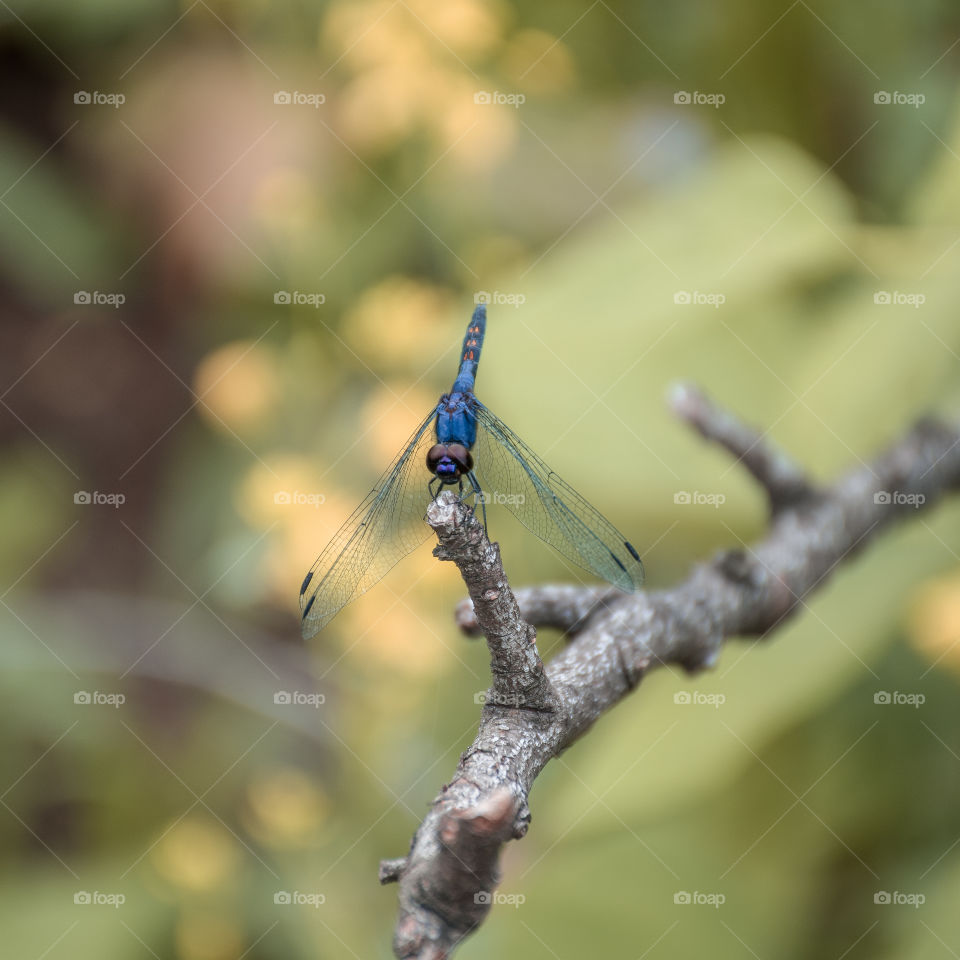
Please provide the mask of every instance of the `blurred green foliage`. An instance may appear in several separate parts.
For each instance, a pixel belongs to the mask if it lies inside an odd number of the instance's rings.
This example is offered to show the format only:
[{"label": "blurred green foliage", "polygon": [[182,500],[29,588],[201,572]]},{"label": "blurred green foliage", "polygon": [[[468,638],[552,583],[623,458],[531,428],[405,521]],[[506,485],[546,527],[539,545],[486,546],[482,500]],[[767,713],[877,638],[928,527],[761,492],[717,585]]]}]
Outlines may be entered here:
[{"label": "blurred green foliage", "polygon": [[[675,380],[695,381],[826,480],[872,457],[923,412],[954,415],[959,397],[960,127],[955,120],[958,10],[943,0],[843,8],[820,4],[664,5],[382,2],[185,4],[84,2],[7,5],[0,14],[5,89],[16,92],[1,110],[2,384],[0,717],[4,932],[12,956],[203,959],[389,956],[395,893],[374,886],[379,858],[402,854],[426,807],[472,739],[488,672],[486,649],[457,635],[450,614],[463,588],[424,548],[344,612],[307,652],[299,648],[294,595],[303,572],[453,375],[462,330],[479,290],[494,294],[478,394],[638,544],[654,588],[675,582],[698,559],[763,534],[763,497],[735,465],[670,419],[663,398]],[[503,891],[525,899],[496,909],[462,956],[932,958],[960,951],[956,911],[959,742],[954,713],[960,632],[960,506],[947,503],[898,530],[841,570],[772,644],[731,644],[710,676],[656,675],[543,774],[532,795],[533,829],[505,857]],[[509,519],[491,520],[514,584],[579,577]],[[321,106],[274,103],[278,90],[324,94]],[[79,491],[123,494],[120,508],[74,502]],[[323,693],[321,706],[276,704],[280,692]],[[719,107],[674,102],[678,91],[725,95]],[[922,707],[875,703],[878,692],[925,696]],[[78,92],[124,95],[121,107],[74,102]],[[921,106],[874,102],[879,91],[924,95]],[[77,302],[78,293],[124,294],[121,307]],[[525,96],[520,107],[475,101],[495,91]],[[921,907],[875,901],[882,892],[925,898]],[[75,701],[83,693],[125,697],[118,707]],[[685,893],[724,898],[720,906],[681,902]],[[720,505],[676,502],[696,490]],[[75,902],[96,891],[123,904]],[[321,504],[281,502],[297,492]]]}]

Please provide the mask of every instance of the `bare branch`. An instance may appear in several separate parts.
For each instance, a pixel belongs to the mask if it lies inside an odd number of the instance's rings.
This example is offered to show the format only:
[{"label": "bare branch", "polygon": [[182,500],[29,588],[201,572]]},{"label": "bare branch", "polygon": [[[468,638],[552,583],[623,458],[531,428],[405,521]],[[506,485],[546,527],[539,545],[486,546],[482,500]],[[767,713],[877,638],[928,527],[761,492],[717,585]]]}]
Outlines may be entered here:
[{"label": "bare branch", "polygon": [[522,617],[503,570],[498,545],[488,541],[481,525],[472,512],[465,509],[456,495],[448,490],[432,502],[427,512],[427,521],[437,534],[439,543],[433,552],[440,560],[455,560],[468,587],[477,624],[486,638],[490,650],[493,685],[490,696],[493,702],[505,706],[524,706],[531,709],[550,710],[555,709],[555,701],[536,646],[536,632]]},{"label": "bare branch", "polygon": [[[544,585],[536,587],[518,589],[515,594],[522,615],[529,623],[558,629],[573,636],[586,627],[592,616],[624,595],[612,586],[585,587],[572,585]],[[455,614],[456,622],[468,636],[480,636],[483,632],[478,624],[471,599],[467,598],[458,604]]]},{"label": "bare branch", "polygon": [[690,424],[707,439],[719,444],[743,464],[767,492],[772,511],[776,512],[813,495],[814,491],[803,471],[784,454],[772,446],[759,431],[744,424],[731,414],[717,407],[696,387],[681,383],[673,389],[670,400],[671,407],[675,414]]},{"label": "bare branch", "polygon": [[[727,638],[770,635],[845,560],[898,518],[931,507],[942,495],[960,486],[960,427],[923,420],[875,463],[844,476],[831,487],[815,491],[798,468],[767,445],[758,433],[742,425],[690,387],[674,394],[674,408],[701,433],[733,453],[767,490],[773,514],[767,536],[751,548],[727,551],[696,567],[686,581],[670,589],[625,596],[609,588],[539,587],[512,594],[502,569],[497,546],[490,543],[470,510],[453,495],[442,495],[427,512],[438,538],[437,556],[456,562],[468,587],[473,608],[460,604],[456,619],[467,632],[483,632],[491,649],[494,684],[474,744],[462,756],[453,779],[440,793],[414,837],[408,857],[381,864],[381,880],[399,882],[400,911],[393,944],[397,957],[444,958],[483,920],[490,907],[500,848],[508,839],[523,837],[530,819],[527,797],[537,774],[658,665],[677,664],[692,672],[712,665]],[[534,624],[560,627],[575,636],[545,669],[537,653],[534,634],[521,615]]]}]

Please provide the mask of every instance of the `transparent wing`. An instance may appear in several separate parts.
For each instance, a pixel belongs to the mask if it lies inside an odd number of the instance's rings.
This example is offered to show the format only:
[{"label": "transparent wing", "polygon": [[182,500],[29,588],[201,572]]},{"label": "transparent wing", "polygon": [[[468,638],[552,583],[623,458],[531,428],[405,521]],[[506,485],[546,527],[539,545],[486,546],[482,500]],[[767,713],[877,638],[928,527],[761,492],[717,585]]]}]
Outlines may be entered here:
[{"label": "transparent wing", "polygon": [[334,536],[305,577],[300,593],[303,638],[309,639],[325,626],[346,604],[364,593],[384,576],[396,563],[422,543],[430,532],[423,518],[431,498],[427,487],[430,477],[425,461],[428,448],[435,442],[434,433],[430,428],[435,417],[435,409],[421,424],[369,494]]},{"label": "transparent wing", "polygon": [[475,473],[488,503],[502,503],[532,532],[574,563],[628,592],[639,589],[644,579],[642,563],[635,549],[610,522],[555,473],[511,430],[488,409],[477,400],[476,407],[478,434],[474,449]]}]

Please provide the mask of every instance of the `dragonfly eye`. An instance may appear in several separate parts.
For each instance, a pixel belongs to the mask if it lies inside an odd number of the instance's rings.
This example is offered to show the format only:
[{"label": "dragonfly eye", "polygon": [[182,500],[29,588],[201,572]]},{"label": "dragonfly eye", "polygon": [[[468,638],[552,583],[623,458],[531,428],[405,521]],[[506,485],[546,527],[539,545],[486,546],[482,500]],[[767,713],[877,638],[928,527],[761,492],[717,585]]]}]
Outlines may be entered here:
[{"label": "dragonfly eye", "polygon": [[431,473],[436,474],[439,465],[446,457],[447,450],[445,445],[435,444],[428,452],[426,458],[426,464]]},{"label": "dragonfly eye", "polygon": [[442,481],[448,483],[458,480],[461,475],[470,471],[473,466],[472,458],[467,448],[459,444],[435,444],[427,453],[426,461],[428,469]]},{"label": "dragonfly eye", "polygon": [[472,457],[468,449],[462,445],[458,444],[451,444],[447,446],[448,456],[460,467],[462,472],[466,473],[473,469],[473,462]]}]

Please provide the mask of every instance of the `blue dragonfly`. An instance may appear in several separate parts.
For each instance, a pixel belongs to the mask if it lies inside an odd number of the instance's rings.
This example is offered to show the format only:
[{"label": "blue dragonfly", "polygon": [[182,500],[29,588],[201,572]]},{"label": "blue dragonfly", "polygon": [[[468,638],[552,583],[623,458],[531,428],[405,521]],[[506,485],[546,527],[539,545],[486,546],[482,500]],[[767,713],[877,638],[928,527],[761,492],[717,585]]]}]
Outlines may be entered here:
[{"label": "blue dragonfly", "polygon": [[[471,494],[482,507],[486,526],[486,502],[501,502],[526,527],[569,560],[627,592],[641,587],[644,574],[640,555],[615,527],[557,474],[474,395],[473,389],[486,326],[486,306],[480,303],[474,311],[464,339],[459,370],[450,393],[442,395],[361,504],[336,533],[304,579],[300,592],[303,638],[311,639],[347,604],[376,584],[398,561],[418,547],[430,534],[423,517],[431,500],[445,487],[456,485],[463,496],[465,479]],[[424,463],[431,478],[422,472]]]}]

